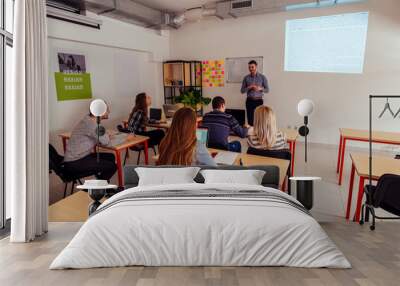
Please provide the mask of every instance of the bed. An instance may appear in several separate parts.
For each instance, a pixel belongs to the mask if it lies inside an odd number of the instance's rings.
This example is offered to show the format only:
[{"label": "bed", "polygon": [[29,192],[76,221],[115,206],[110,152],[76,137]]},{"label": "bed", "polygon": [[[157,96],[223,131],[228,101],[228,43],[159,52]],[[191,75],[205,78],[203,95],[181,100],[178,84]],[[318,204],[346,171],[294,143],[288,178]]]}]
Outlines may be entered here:
[{"label": "bed", "polygon": [[134,186],[108,199],[98,209],[85,223],[67,246],[51,264],[50,269],[113,267],[141,265],[148,266],[270,266],[350,268],[350,263],[305,208],[292,197],[274,188],[262,185],[203,183],[179,184],[143,186]]}]

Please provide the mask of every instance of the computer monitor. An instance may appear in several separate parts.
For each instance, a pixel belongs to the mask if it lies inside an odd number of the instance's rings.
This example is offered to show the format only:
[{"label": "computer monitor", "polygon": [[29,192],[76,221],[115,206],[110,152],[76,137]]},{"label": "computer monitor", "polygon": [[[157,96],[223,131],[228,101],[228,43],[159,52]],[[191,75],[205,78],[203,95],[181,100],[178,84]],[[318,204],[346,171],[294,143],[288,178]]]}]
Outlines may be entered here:
[{"label": "computer monitor", "polygon": [[197,141],[206,145],[207,147],[208,143],[208,129],[206,128],[197,128],[196,133]]},{"label": "computer monitor", "polygon": [[157,121],[161,120],[162,113],[162,109],[156,108],[150,108],[150,111],[149,118],[153,120],[157,120]]},{"label": "computer monitor", "polygon": [[245,110],[241,109],[226,109],[225,111],[226,113],[231,115],[238,121],[239,125],[244,126],[245,124],[245,119],[246,115]]},{"label": "computer monitor", "polygon": [[172,118],[177,110],[179,110],[182,106],[178,104],[164,104],[163,107],[164,113],[166,118]]}]

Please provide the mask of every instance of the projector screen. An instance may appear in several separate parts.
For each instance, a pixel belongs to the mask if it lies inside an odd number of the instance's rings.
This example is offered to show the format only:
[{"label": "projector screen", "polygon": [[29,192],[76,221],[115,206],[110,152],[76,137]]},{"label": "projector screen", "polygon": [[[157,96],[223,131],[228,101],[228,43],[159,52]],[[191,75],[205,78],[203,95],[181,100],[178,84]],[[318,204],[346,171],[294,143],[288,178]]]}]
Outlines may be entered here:
[{"label": "projector screen", "polygon": [[355,13],[291,20],[287,20],[286,25],[285,60],[285,71],[308,72],[354,73],[362,73],[363,69],[368,26],[368,12],[362,12],[360,13]]}]

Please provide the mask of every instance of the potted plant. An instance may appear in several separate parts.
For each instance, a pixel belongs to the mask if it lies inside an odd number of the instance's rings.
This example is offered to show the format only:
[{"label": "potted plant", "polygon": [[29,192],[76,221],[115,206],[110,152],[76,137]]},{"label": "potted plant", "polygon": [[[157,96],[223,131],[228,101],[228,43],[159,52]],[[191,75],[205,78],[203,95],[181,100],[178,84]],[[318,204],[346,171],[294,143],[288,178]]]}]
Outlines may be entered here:
[{"label": "potted plant", "polygon": [[191,89],[181,93],[179,96],[175,97],[175,103],[180,103],[184,105],[185,107],[189,107],[195,110],[196,111],[201,110],[202,106],[206,106],[211,103],[211,98],[203,97],[202,96],[199,90]]}]

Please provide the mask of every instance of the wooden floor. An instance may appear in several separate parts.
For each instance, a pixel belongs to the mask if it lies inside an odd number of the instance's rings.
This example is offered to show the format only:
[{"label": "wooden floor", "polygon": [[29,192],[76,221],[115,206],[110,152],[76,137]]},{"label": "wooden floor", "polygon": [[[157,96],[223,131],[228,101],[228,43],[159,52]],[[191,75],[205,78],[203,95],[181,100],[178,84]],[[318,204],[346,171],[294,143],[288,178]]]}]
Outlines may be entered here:
[{"label": "wooden floor", "polygon": [[371,232],[367,226],[362,227],[354,223],[338,222],[322,223],[322,225],[332,239],[345,254],[354,267],[349,270],[323,269],[303,269],[279,267],[136,267],[78,270],[48,270],[49,265],[58,253],[63,249],[80,227],[82,223],[50,223],[50,230],[48,234],[30,244],[10,244],[7,239],[0,241],[0,285],[5,286],[30,285],[28,286],[45,285],[59,286],[66,285],[135,285],[139,286],[158,285],[176,286],[183,285],[225,285],[229,286],[240,285],[244,286],[283,285],[399,285],[400,261],[400,239],[399,224],[395,222],[379,222],[376,232]]}]

